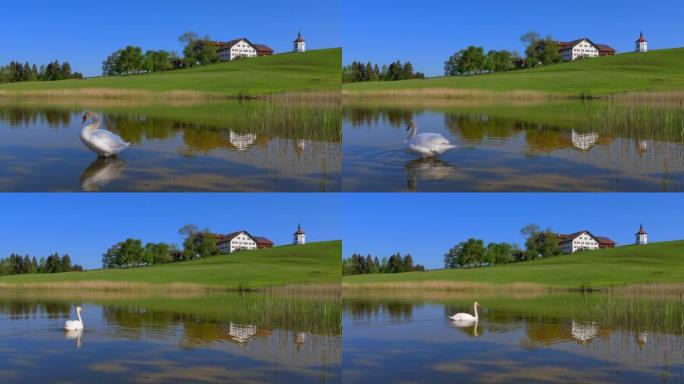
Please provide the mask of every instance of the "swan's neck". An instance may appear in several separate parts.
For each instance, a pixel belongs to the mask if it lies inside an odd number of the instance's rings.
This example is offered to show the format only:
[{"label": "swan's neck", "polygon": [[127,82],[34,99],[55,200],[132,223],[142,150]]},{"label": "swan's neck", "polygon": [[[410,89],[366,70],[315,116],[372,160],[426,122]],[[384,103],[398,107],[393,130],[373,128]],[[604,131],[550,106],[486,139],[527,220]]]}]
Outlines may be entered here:
[{"label": "swan's neck", "polygon": [[84,127],[84,131],[94,131],[98,129],[100,125],[100,121],[98,116],[94,116],[92,119],[92,123]]},{"label": "swan's neck", "polygon": [[477,309],[477,305],[474,305],[474,315],[475,319],[478,319],[479,318]]},{"label": "swan's neck", "polygon": [[81,322],[82,325],[83,321],[82,323],[81,311],[77,311],[77,315],[79,322]]},{"label": "swan's neck", "polygon": [[413,125],[410,129],[410,132],[408,137],[407,140],[413,139],[417,134],[417,128],[414,126]]}]

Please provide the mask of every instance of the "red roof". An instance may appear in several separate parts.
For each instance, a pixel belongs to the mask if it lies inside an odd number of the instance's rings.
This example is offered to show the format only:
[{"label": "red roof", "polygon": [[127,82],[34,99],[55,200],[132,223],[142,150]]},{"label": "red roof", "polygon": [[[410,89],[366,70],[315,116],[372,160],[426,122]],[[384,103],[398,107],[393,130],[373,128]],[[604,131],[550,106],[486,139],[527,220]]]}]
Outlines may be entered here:
[{"label": "red roof", "polygon": [[587,38],[582,38],[568,42],[559,41],[557,42],[559,51],[568,50],[566,49],[571,49],[582,41],[586,40],[597,48],[600,52],[609,52],[616,53],[615,49],[605,44],[598,44],[594,42]]},{"label": "red roof", "polygon": [[297,39],[293,42],[297,43],[301,43],[305,42],[305,41],[302,36],[300,31],[298,34],[298,35]]},{"label": "red roof", "polygon": [[298,228],[297,232],[294,233],[294,235],[303,235],[306,233],[301,229],[301,225],[299,225]]},{"label": "red roof", "polygon": [[274,244],[270,239],[263,237],[254,237],[254,238],[258,245],[267,245],[271,246]]},{"label": "red roof", "polygon": [[642,31],[640,34],[640,38],[635,42],[638,43],[643,43],[648,41],[644,38],[643,33]]}]

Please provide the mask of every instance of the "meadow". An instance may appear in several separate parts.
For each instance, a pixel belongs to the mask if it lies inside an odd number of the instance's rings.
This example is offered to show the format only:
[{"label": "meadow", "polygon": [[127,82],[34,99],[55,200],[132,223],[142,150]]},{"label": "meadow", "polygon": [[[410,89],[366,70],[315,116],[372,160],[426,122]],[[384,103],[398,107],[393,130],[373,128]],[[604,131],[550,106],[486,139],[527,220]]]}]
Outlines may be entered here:
[{"label": "meadow", "polygon": [[287,53],[271,56],[239,60],[168,72],[116,77],[100,77],[81,80],[70,80],[47,82],[25,82],[5,84],[0,85],[0,96],[91,97],[116,98],[162,96],[180,99],[212,97],[223,98],[236,98],[259,97],[287,92],[299,92],[339,90],[341,83],[341,48],[333,48],[300,53]]},{"label": "meadow", "polygon": [[645,287],[641,290],[647,291],[651,285],[661,285],[677,290],[684,281],[684,240],[671,242],[654,243],[644,246],[625,246],[609,249],[582,252],[534,261],[489,267],[466,269],[438,270],[397,274],[375,274],[348,276],[343,278],[343,288],[348,289],[376,289],[480,290],[499,287],[505,290],[539,290],[554,289],[583,291],[621,287],[632,285]]},{"label": "meadow", "polygon": [[140,268],[97,270],[75,273],[14,275],[0,278],[0,289],[14,290],[33,289],[62,289],[79,288],[93,290],[137,290],[158,288],[171,290],[200,291],[205,289],[226,290],[262,290],[278,286],[295,285],[321,285],[338,284],[341,274],[341,240],[328,242],[312,243],[302,246],[283,246],[267,249],[237,253],[187,262]]},{"label": "meadow", "polygon": [[606,57],[576,60],[577,61],[517,71],[461,77],[437,77],[425,80],[411,80],[391,82],[368,82],[345,84],[342,91],[345,96],[410,97],[465,98],[474,96],[485,97],[502,97],[501,93],[507,94],[512,98],[536,98],[554,95],[562,97],[598,97],[631,92],[671,92],[684,90],[684,48],[675,48],[644,53],[629,53]]}]

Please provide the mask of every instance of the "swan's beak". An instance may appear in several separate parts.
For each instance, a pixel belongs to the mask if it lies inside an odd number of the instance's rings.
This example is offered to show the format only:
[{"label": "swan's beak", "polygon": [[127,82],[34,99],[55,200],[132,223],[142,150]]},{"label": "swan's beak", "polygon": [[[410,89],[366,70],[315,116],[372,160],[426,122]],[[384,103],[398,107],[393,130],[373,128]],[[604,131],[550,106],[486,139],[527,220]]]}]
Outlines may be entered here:
[{"label": "swan's beak", "polygon": [[82,124],[85,124],[87,120],[87,116],[83,116]]}]

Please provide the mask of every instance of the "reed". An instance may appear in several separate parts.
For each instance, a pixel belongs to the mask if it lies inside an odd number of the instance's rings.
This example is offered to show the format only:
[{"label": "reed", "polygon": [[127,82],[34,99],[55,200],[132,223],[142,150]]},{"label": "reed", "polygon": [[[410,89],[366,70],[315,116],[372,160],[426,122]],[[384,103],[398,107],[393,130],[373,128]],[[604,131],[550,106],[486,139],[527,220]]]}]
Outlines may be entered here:
[{"label": "reed", "polygon": [[520,100],[544,100],[568,98],[569,96],[565,95],[545,92],[524,90],[496,91],[477,89],[443,88],[412,88],[414,89],[356,90],[343,89],[342,94],[345,99],[351,99],[355,100],[364,99],[404,99],[408,98],[419,99],[474,100],[475,99],[481,101],[487,100],[494,101],[511,100],[515,101]]}]

